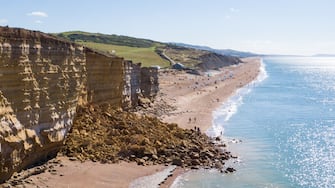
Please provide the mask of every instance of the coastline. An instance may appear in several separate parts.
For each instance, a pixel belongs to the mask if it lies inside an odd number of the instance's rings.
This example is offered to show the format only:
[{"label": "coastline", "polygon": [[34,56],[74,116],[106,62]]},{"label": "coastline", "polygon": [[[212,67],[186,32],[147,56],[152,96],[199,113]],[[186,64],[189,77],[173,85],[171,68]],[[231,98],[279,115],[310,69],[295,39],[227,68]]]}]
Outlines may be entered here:
[{"label": "coastline", "polygon": [[[260,67],[260,58],[248,58],[242,60],[247,63],[222,68],[218,71],[213,71],[209,72],[204,76],[198,76],[176,71],[160,74],[160,94],[158,97],[158,104],[153,104],[159,107],[162,102],[172,107],[170,111],[163,113],[159,118],[166,122],[179,124],[180,128],[193,129],[196,125],[203,133],[212,126],[213,111],[220,107],[224,102],[240,88],[248,84],[257,78]],[[129,163],[123,162],[115,164],[102,164],[89,161],[82,163],[78,161],[71,161],[67,158],[59,157],[46,164],[46,170],[41,173],[34,174],[28,178],[22,180],[26,187],[46,186],[55,187],[83,187],[87,186],[92,187],[108,187],[112,186],[119,187],[128,187],[134,182],[149,176],[157,174],[171,167],[171,166],[158,165],[140,166],[134,163]],[[170,187],[178,176],[189,170],[178,167],[169,174],[165,174],[164,180],[160,187]],[[19,173],[17,176],[22,177]],[[59,161],[55,163],[52,161]]]},{"label": "coastline", "polygon": [[[197,76],[180,74],[182,75],[167,74],[163,75],[164,81],[160,87],[166,103],[172,104],[175,110],[161,117],[163,121],[176,123],[181,127],[187,129],[192,129],[194,126],[199,127],[202,132],[208,131],[212,126],[213,116],[213,112],[221,106],[240,88],[244,87],[255,80],[256,80],[260,72],[261,64],[261,57],[252,57],[241,59],[246,63],[235,66],[224,67],[214,74],[207,78],[207,82],[202,83]],[[166,181],[160,186],[166,188],[171,186],[178,177],[190,169],[182,169],[178,171],[175,171],[172,176],[168,177]],[[187,87],[187,85],[192,86],[200,86],[196,89]],[[175,85],[179,86],[179,91],[174,90]],[[230,73],[233,73],[232,79],[228,77]],[[221,78],[226,76],[226,80],[221,80]],[[200,84],[205,84],[201,88]],[[198,81],[198,85],[194,83]],[[198,118],[194,121],[194,117]],[[191,118],[191,122],[189,122],[189,118]],[[177,80],[180,82],[175,82]]]},{"label": "coastline", "polygon": [[[164,80],[160,84],[161,89],[165,102],[175,107],[175,110],[161,117],[163,121],[171,123],[177,123],[181,128],[190,129],[194,128],[194,126],[199,127],[202,132],[207,131],[212,125],[212,120],[213,118],[212,113],[224,103],[231,96],[236,92],[236,90],[250,83],[257,78],[260,68],[260,58],[256,57],[257,58],[246,58],[242,59],[245,63],[234,66],[231,66],[222,68],[218,71],[208,73],[209,76],[200,76],[176,73],[164,74],[160,79]],[[176,85],[178,89],[176,92]]]}]

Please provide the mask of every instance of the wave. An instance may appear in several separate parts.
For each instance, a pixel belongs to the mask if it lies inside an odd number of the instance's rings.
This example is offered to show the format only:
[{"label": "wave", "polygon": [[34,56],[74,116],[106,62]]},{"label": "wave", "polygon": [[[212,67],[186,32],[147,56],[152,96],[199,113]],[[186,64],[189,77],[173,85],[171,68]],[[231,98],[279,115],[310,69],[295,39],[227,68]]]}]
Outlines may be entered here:
[{"label": "wave", "polygon": [[238,111],[238,107],[243,104],[243,100],[244,96],[251,92],[253,88],[260,84],[263,81],[268,77],[263,60],[264,59],[261,59],[260,72],[255,80],[254,80],[240,89],[236,90],[235,94],[233,95],[225,102],[223,104],[220,108],[214,111],[213,114],[212,127],[208,129],[206,133],[208,136],[215,137],[222,135],[224,132],[224,126],[225,122],[228,122],[231,117]]}]

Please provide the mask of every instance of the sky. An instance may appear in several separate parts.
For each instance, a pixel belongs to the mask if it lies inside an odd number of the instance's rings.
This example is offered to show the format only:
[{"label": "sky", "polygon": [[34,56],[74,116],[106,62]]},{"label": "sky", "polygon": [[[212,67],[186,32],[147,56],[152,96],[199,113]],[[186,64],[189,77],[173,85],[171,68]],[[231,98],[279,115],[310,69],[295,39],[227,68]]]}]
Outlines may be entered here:
[{"label": "sky", "polygon": [[335,54],[335,0],[329,0],[9,0],[0,0],[0,26],[17,27],[51,33],[79,30],[83,31],[131,36],[165,42],[179,42],[197,45],[203,45],[218,49],[231,49],[266,54],[308,55],[319,54]]}]

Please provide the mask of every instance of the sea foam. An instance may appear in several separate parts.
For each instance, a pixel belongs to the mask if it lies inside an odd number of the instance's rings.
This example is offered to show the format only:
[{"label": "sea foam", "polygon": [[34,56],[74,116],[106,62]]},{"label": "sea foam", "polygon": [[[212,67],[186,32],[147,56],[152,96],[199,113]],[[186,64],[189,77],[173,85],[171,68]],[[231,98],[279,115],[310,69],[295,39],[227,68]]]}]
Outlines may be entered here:
[{"label": "sea foam", "polygon": [[213,115],[212,122],[212,127],[208,129],[206,133],[208,136],[215,137],[222,135],[224,132],[224,124],[229,121],[230,118],[238,111],[238,107],[243,104],[243,97],[253,90],[253,88],[263,81],[268,77],[268,75],[265,68],[265,64],[263,63],[263,59],[261,59],[260,71],[256,79],[251,82],[243,87],[238,89],[226,102],[224,102],[222,106],[213,112],[212,117]]}]

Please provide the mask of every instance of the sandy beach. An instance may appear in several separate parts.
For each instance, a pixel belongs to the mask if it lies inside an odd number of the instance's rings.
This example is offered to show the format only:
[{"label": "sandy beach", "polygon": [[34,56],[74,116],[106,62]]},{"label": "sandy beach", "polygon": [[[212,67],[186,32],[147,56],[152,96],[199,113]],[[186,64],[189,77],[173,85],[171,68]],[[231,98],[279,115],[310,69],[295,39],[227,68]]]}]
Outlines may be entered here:
[{"label": "sandy beach", "polygon": [[[206,131],[212,124],[212,112],[216,109],[230,96],[239,88],[244,86],[256,78],[259,72],[260,62],[260,58],[248,58],[242,60],[246,63],[223,68],[218,71],[209,72],[202,76],[192,75],[177,71],[171,71],[160,74],[160,94],[157,101],[171,105],[175,110],[163,115],[160,117],[163,121],[177,123],[181,128],[192,129],[196,126],[202,131]],[[122,162],[118,164],[106,164],[96,163],[89,161],[82,163],[78,161],[71,161],[66,158],[62,157],[55,159],[60,162],[50,168],[46,172],[31,176],[23,181],[26,187],[128,187],[138,178],[155,174],[169,168],[163,165],[145,166],[140,166],[134,163],[130,163]],[[169,187],[178,175],[186,171],[180,168],[176,168],[173,175],[164,175],[169,177],[160,187]]]},{"label": "sandy beach", "polygon": [[[115,164],[102,164],[98,162],[86,161],[83,163],[79,161],[72,161],[65,157],[57,157],[41,167],[33,167],[36,169],[31,169],[28,171],[34,172],[38,168],[46,168],[45,172],[30,176],[29,178],[24,178],[20,184],[22,184],[26,187],[42,187],[73,188],[96,187],[107,188],[111,187],[128,188],[131,182],[136,179],[145,176],[151,175],[163,170],[167,167],[163,165],[140,166],[135,163],[131,163],[123,162]],[[26,172],[19,174],[14,174],[14,176],[23,177]]]},{"label": "sandy beach", "polygon": [[[203,133],[205,131],[212,126],[212,112],[221,106],[229,97],[235,93],[237,89],[243,87],[256,79],[259,73],[261,63],[261,59],[257,57],[253,57],[251,58],[247,58],[241,59],[246,63],[233,66],[225,67],[217,71],[211,72],[204,76],[200,76],[176,72],[172,72],[168,74],[162,74],[160,78],[160,92],[164,99],[161,99],[166,103],[172,105],[175,110],[161,117],[162,120],[168,122],[175,122],[181,127],[187,129],[192,129],[198,126]],[[174,174],[173,176],[169,177],[162,187],[170,187],[178,175]],[[184,172],[180,170],[175,173],[180,174]]]},{"label": "sandy beach", "polygon": [[212,112],[223,104],[237,89],[242,87],[254,80],[257,76],[259,72],[260,62],[260,58],[246,58],[242,60],[247,63],[223,68],[218,71],[213,71],[204,76],[200,76],[189,74],[185,74],[177,72],[171,72],[167,74],[162,74],[160,78],[161,82],[160,83],[161,92],[165,101],[177,109],[161,117],[163,121],[177,123],[181,128],[191,129],[195,126],[200,128],[201,131],[206,131],[212,124]]}]

